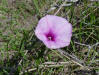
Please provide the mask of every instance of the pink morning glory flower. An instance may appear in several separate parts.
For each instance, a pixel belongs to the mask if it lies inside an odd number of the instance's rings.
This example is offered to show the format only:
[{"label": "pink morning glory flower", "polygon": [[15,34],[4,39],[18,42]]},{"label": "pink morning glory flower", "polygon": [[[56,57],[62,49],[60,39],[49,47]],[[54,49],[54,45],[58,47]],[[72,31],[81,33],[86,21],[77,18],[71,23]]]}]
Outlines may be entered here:
[{"label": "pink morning glory flower", "polygon": [[46,46],[47,47],[53,49],[62,48],[69,45],[70,43],[71,38],[72,34],[72,25],[65,19],[61,17],[52,15],[46,15],[45,17],[41,18],[36,28],[35,33],[35,34],[39,40],[40,39]]}]

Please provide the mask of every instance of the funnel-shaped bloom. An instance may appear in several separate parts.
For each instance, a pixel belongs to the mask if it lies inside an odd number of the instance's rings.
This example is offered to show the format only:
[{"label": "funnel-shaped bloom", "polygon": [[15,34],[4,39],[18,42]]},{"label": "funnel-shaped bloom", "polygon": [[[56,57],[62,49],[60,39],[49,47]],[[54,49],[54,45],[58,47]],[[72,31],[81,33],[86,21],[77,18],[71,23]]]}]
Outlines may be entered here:
[{"label": "funnel-shaped bloom", "polygon": [[65,19],[61,17],[50,15],[48,15],[44,17],[40,19],[40,20],[36,28],[35,33],[38,38],[49,48],[54,49],[61,48],[69,45],[70,43],[71,38],[72,34],[72,25]]}]

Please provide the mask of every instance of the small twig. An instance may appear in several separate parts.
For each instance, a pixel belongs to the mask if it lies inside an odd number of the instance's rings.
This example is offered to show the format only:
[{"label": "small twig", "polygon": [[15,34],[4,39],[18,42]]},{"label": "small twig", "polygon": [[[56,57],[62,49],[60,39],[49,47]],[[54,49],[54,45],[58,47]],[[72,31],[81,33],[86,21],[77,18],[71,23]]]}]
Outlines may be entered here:
[{"label": "small twig", "polygon": [[92,45],[88,45],[77,42],[74,42],[74,43],[84,46],[88,47],[90,49],[98,45],[99,43],[99,42],[96,43]]},{"label": "small twig", "polygon": [[60,7],[59,8],[54,15],[58,15],[56,14],[61,10],[63,6],[66,2],[66,0],[60,5]]},{"label": "small twig", "polygon": [[93,43],[92,48],[95,46],[99,45],[99,42],[98,42],[94,44]]},{"label": "small twig", "polygon": [[[72,60],[73,63],[76,63],[78,65],[82,67],[86,67],[84,66],[85,65],[84,62],[83,62],[77,58],[76,58],[68,53],[64,51],[62,49],[58,49],[58,50],[61,53],[61,55],[65,56],[66,58],[68,58],[69,60]],[[83,64],[84,64],[84,65]]]},{"label": "small twig", "polygon": [[[21,59],[18,65],[21,65],[23,59]],[[25,55],[29,52],[28,51],[27,49],[24,55]]]},{"label": "small twig", "polygon": [[84,44],[76,42],[74,42],[74,43],[84,46],[88,47],[88,51],[87,56],[83,59],[85,60],[89,55],[90,51],[92,47],[89,45]]},{"label": "small twig", "polygon": [[77,42],[73,42],[75,43],[83,46],[90,47],[92,46],[84,44]]},{"label": "small twig", "polygon": [[[67,2],[77,2],[79,0],[64,0],[66,1],[62,3],[64,4],[60,5],[60,7],[57,12],[57,13],[53,14],[56,15],[58,13],[62,7],[67,6],[71,6],[71,3],[67,4],[64,3]],[[51,11],[56,9],[55,4],[56,6],[56,2],[57,4],[59,0],[57,0],[57,1],[53,3],[51,8],[47,11],[47,13],[51,12]]]},{"label": "small twig", "polygon": [[68,2],[77,2],[79,0],[65,0]]},{"label": "small twig", "polygon": [[[99,45],[99,42],[96,43],[92,45],[88,45],[76,42],[74,42],[74,43],[84,46],[88,47],[88,52],[85,58],[83,59],[86,60],[86,59],[89,55],[91,49],[96,46]],[[88,65],[90,66],[92,62],[95,58],[96,54],[95,55],[92,59],[91,63]]]},{"label": "small twig", "polygon": [[99,0],[89,0],[94,2],[95,1],[99,1]]},{"label": "small twig", "polygon": [[18,75],[21,75],[27,72],[29,72],[37,70],[39,67],[39,69],[46,68],[54,68],[62,66],[68,66],[72,64],[73,64],[73,63],[69,61],[70,62],[46,62],[41,65],[40,64],[38,68],[34,68],[30,69],[20,72],[20,74]]},{"label": "small twig", "polygon": [[46,12],[48,13],[57,8],[55,6],[59,0],[56,0],[51,6],[51,8]]},{"label": "small twig", "polygon": [[47,65],[57,65],[55,64],[64,65],[68,65],[73,62],[69,61],[67,62],[46,62],[42,64]]}]

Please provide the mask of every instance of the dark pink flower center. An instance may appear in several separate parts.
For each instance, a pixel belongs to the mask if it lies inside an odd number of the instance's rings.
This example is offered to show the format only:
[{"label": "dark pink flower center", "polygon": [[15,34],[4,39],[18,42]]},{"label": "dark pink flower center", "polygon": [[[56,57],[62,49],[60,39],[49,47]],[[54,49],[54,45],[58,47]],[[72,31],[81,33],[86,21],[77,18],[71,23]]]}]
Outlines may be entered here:
[{"label": "dark pink flower center", "polygon": [[55,39],[56,35],[51,31],[50,31],[46,34],[45,34],[49,42],[50,41],[55,41]]}]

